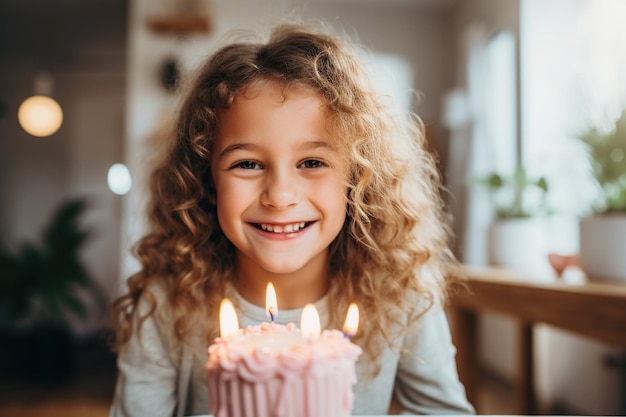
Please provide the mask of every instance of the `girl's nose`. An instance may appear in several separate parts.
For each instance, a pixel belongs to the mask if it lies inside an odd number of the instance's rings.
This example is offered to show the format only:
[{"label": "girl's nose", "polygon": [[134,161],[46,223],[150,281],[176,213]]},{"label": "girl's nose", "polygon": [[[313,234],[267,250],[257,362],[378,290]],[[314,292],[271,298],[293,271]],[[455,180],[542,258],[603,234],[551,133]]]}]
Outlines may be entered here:
[{"label": "girl's nose", "polygon": [[261,203],[266,206],[276,209],[283,209],[295,205],[299,202],[300,196],[297,174],[285,171],[276,171],[267,177],[261,197]]}]

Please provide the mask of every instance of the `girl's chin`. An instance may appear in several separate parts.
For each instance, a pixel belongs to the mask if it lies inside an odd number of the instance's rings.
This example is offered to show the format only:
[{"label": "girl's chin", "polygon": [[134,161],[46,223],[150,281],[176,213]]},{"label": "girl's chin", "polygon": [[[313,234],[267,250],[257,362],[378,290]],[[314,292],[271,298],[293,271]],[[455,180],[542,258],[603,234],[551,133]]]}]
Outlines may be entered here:
[{"label": "girl's chin", "polygon": [[256,265],[266,274],[283,275],[289,275],[291,274],[296,275],[304,273],[308,269],[307,266],[311,266],[311,259],[298,259],[292,255],[293,256],[278,257],[271,259],[257,259]]},{"label": "girl's chin", "polygon": [[289,264],[291,265],[279,264],[263,264],[259,266],[268,274],[280,275],[297,274],[302,271],[304,265],[297,265]]},{"label": "girl's chin", "polygon": [[260,276],[277,275],[292,275],[303,276],[301,275],[314,276],[323,274],[326,270],[327,260],[327,252],[323,250],[321,252],[313,251],[299,250],[300,248],[291,248],[295,250],[282,251],[274,250],[252,251],[246,253],[240,252],[240,266],[249,273],[256,274]]}]

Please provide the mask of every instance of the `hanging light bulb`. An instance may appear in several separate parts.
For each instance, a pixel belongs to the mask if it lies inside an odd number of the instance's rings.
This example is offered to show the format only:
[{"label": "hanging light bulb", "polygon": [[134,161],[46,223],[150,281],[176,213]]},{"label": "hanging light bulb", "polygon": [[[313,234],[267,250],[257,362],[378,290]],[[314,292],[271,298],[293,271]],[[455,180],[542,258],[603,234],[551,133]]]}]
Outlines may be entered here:
[{"label": "hanging light bulb", "polygon": [[63,115],[61,107],[54,99],[44,96],[31,96],[24,101],[20,106],[18,112],[18,120],[23,129],[28,133],[37,137],[46,137],[51,135],[59,129],[62,123]]},{"label": "hanging light bulb", "polygon": [[50,97],[52,88],[52,78],[49,74],[40,73],[35,78],[34,95],[23,101],[18,110],[18,120],[20,124],[25,131],[33,136],[40,137],[46,137],[55,133],[61,127],[63,120],[63,112],[59,103]]}]

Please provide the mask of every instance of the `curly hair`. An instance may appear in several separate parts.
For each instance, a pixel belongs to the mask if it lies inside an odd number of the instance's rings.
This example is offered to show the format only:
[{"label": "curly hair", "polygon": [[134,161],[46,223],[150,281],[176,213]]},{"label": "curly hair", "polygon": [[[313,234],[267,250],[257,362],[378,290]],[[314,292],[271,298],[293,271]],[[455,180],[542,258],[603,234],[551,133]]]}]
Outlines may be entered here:
[{"label": "curly hair", "polygon": [[[136,318],[140,324],[164,303],[169,312],[175,339],[183,344],[192,326],[201,325],[210,341],[217,335],[217,322],[205,318],[215,316],[221,299],[228,293],[236,263],[236,250],[219,228],[209,162],[220,116],[247,87],[260,82],[276,83],[284,88],[306,88],[324,98],[330,114],[330,130],[338,140],[349,167],[347,217],[344,227],[329,248],[331,276],[329,294],[330,324],[338,327],[350,301],[355,301],[368,318],[361,325],[356,341],[373,360],[379,355],[382,341],[393,344],[389,325],[395,323],[407,327],[406,315],[411,312],[411,320],[417,320],[421,312],[413,313],[416,301],[406,293],[416,293],[431,301],[446,298],[448,269],[455,262],[448,245],[450,233],[444,215],[439,176],[434,157],[426,150],[422,124],[417,116],[394,111],[371,86],[355,44],[341,37],[297,25],[281,25],[273,30],[267,41],[233,43],[218,49],[201,69],[188,89],[165,157],[152,174],[149,213],[152,229],[134,248],[142,269],[128,280],[128,292],[114,303],[118,348],[129,340]],[[158,300],[149,289],[154,282],[164,288],[165,300]],[[149,300],[150,310],[140,313],[137,307],[142,298]]]}]

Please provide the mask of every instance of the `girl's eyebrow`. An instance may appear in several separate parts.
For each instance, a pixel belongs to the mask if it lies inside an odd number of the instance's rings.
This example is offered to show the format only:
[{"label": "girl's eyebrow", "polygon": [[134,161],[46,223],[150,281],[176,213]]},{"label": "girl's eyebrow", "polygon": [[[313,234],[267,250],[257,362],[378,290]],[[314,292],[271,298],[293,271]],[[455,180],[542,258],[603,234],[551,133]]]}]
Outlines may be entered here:
[{"label": "girl's eyebrow", "polygon": [[313,150],[321,148],[331,149],[332,151],[333,147],[327,142],[323,141],[310,141],[303,144],[302,147],[305,150]]},{"label": "girl's eyebrow", "polygon": [[[220,152],[218,159],[219,160],[231,153],[238,150],[254,150],[260,148],[256,145],[251,143],[234,143],[229,145]],[[302,144],[301,148],[304,150],[313,150],[321,148],[331,150],[335,149],[327,142],[323,141],[309,141]]]},{"label": "girl's eyebrow", "polygon": [[248,150],[258,148],[256,145],[249,143],[234,143],[229,145],[221,151],[218,157],[218,160],[237,150]]}]

